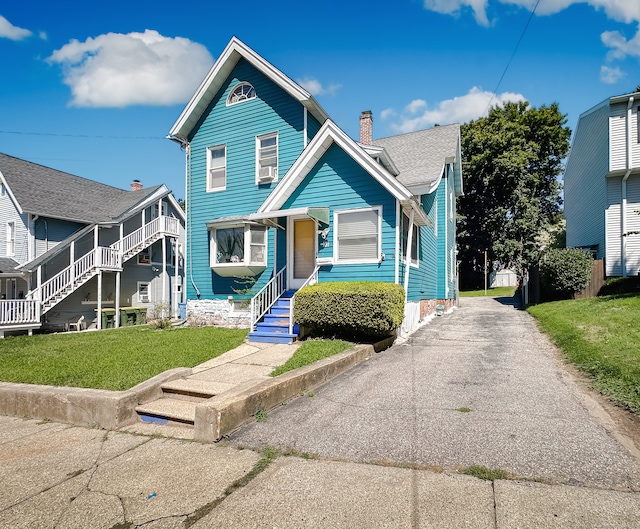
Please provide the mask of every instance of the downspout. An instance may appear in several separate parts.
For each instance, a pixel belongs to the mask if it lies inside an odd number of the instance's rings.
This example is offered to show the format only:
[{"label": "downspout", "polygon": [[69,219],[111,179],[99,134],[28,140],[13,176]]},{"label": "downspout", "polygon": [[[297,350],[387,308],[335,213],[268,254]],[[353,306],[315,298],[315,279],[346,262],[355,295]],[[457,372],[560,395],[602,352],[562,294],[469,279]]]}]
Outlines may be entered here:
[{"label": "downspout", "polygon": [[193,277],[192,262],[191,264],[190,254],[192,251],[189,241],[190,237],[189,236],[192,224],[191,220],[192,212],[190,201],[190,154],[191,148],[189,143],[185,142],[184,146],[185,150],[185,177],[186,183],[185,187],[186,193],[186,204],[187,213],[185,235],[185,262],[184,264],[185,272],[188,270],[190,281],[196,293],[196,297],[199,299],[201,295]]},{"label": "downspout", "polygon": [[405,271],[404,278],[405,300],[405,306],[408,301],[408,293],[409,275],[410,267],[411,251],[413,234],[414,216],[415,212],[412,207],[409,219],[409,228],[407,242],[407,247],[405,250]]},{"label": "downspout", "polygon": [[36,227],[36,223],[39,218],[39,215],[34,215],[31,217],[33,229],[31,233],[31,243],[29,246],[29,250],[31,255],[28,256],[29,262],[37,257],[37,248]]},{"label": "downspout", "polygon": [[632,166],[631,124],[632,110],[632,106],[634,101],[634,97],[630,95],[627,108],[626,131],[626,172],[622,179],[621,190],[621,210],[620,214],[621,218],[621,255],[622,277],[627,278],[626,261],[626,220],[627,198],[627,180],[630,175]]}]

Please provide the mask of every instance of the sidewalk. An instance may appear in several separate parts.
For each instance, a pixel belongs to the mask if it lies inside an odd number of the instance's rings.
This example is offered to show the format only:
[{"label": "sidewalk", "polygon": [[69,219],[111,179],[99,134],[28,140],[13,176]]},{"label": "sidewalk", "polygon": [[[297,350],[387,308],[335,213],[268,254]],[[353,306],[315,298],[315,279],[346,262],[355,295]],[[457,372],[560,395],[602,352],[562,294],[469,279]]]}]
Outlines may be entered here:
[{"label": "sidewalk", "polygon": [[0,416],[0,527],[46,529],[77,527],[99,529],[144,527],[150,529],[261,528],[296,529],[357,528],[424,529],[430,528],[543,529],[637,529],[640,518],[640,494],[586,487],[499,480],[492,483],[452,472],[435,472],[390,466],[280,455],[262,472],[245,484],[239,483],[260,461],[261,453],[224,443],[206,444],[121,432],[114,432]]}]

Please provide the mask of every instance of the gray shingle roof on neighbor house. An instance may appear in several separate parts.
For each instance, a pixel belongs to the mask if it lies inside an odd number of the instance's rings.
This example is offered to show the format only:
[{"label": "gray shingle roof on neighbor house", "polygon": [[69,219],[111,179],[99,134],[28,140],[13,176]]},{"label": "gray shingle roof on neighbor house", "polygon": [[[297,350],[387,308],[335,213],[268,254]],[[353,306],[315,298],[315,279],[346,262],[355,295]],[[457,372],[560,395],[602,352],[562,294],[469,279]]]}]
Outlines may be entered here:
[{"label": "gray shingle roof on neighbor house", "polygon": [[128,191],[120,189],[0,153],[0,170],[7,183],[9,188],[23,211],[33,214],[84,223],[97,223],[114,221],[163,186],[156,186],[136,191]]},{"label": "gray shingle roof on neighbor house", "polygon": [[18,264],[17,262],[10,258],[2,257],[0,257],[0,273],[5,273],[14,271]]},{"label": "gray shingle roof on neighbor house", "polygon": [[373,140],[373,146],[384,147],[399,170],[398,181],[408,187],[430,185],[438,181],[441,176],[445,163],[456,160],[459,155],[460,124],[452,124],[414,132]]}]

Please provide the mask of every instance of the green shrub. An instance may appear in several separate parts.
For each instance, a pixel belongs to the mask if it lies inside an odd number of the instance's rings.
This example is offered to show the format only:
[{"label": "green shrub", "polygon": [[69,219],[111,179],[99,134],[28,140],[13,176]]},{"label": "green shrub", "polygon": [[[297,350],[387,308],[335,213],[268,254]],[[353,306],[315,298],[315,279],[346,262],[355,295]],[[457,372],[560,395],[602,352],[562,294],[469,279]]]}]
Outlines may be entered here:
[{"label": "green shrub", "polygon": [[301,325],[309,328],[313,334],[327,336],[360,337],[379,337],[384,336],[399,328],[404,317],[404,289],[399,285],[390,283],[372,282],[328,282],[305,287],[296,294],[294,309],[294,319]]},{"label": "green shrub", "polygon": [[547,299],[563,299],[570,298],[576,293],[586,288],[590,281],[593,261],[591,255],[578,248],[557,248],[548,250],[543,259],[540,271],[543,290]]}]

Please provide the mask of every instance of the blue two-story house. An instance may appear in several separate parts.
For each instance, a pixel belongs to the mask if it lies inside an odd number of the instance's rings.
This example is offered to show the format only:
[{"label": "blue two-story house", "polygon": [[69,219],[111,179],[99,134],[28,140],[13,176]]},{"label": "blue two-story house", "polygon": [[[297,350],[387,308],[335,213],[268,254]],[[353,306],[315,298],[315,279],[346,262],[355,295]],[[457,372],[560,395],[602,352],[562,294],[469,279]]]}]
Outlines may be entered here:
[{"label": "blue two-story house", "polygon": [[190,318],[213,324],[251,326],[250,340],[269,341],[269,330],[278,333],[277,340],[294,340],[297,331],[289,316],[291,303],[277,300],[283,296],[290,298],[296,290],[315,282],[366,280],[403,284],[407,295],[403,331],[408,331],[434,311],[437,304],[452,306],[456,298],[455,197],[462,193],[459,125],[454,124],[372,141],[372,112],[363,112],[360,118],[360,142],[353,141],[332,120],[309,93],[234,36],[170,131],[169,138],[183,146],[186,156],[187,248],[186,278],[187,310]]}]

